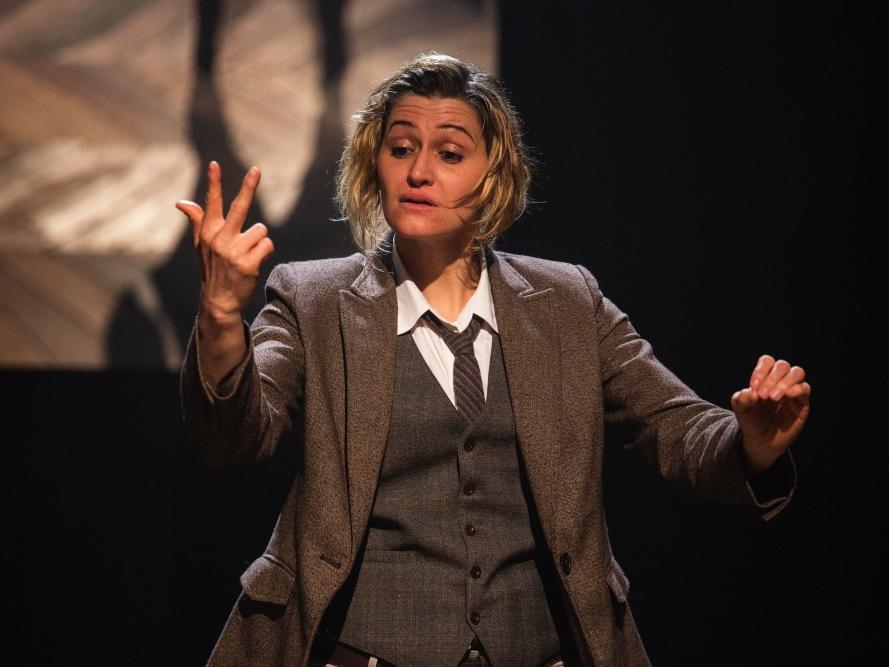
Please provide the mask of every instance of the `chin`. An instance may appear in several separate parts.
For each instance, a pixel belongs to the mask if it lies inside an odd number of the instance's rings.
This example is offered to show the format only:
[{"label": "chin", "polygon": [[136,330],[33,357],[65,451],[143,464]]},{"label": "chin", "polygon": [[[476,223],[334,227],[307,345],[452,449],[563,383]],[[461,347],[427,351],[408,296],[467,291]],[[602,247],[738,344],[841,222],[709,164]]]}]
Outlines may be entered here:
[{"label": "chin", "polygon": [[446,231],[436,230],[408,231],[401,231],[395,230],[397,238],[408,240],[442,244],[447,247],[451,247],[458,242],[461,246],[468,243],[468,237],[459,231],[451,230]]},{"label": "chin", "polygon": [[398,237],[414,239],[423,239],[450,238],[463,235],[467,232],[462,226],[449,225],[428,220],[398,220],[388,223]]}]

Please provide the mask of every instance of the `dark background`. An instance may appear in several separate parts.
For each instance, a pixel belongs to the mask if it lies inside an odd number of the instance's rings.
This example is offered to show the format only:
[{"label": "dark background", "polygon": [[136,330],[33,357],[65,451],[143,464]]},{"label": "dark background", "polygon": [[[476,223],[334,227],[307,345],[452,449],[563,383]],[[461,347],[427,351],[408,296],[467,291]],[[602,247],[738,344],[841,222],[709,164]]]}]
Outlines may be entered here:
[{"label": "dark background", "polygon": [[[800,475],[796,497],[781,515],[767,524],[738,509],[711,505],[669,489],[652,471],[614,446],[607,454],[607,506],[614,549],[632,582],[631,606],[654,664],[854,664],[879,660],[884,555],[880,538],[884,438],[874,425],[883,413],[881,346],[885,337],[881,227],[886,222],[886,12],[847,3],[582,3],[501,4],[501,71],[541,162],[533,210],[502,239],[499,248],[584,264],[596,275],[605,294],[624,310],[661,360],[702,396],[727,408],[732,392],[745,386],[758,356],[766,352],[804,367],[813,389],[811,418],[792,450]],[[239,591],[238,575],[264,547],[291,479],[293,443],[284,443],[274,461],[246,470],[219,472],[203,468],[189,449],[181,421],[176,376],[168,372],[122,368],[104,372],[2,371],[5,444],[7,638],[0,660],[8,664],[200,664],[205,660]],[[332,168],[321,179],[320,202],[329,201]],[[328,222],[327,235],[341,244],[346,232]]]}]

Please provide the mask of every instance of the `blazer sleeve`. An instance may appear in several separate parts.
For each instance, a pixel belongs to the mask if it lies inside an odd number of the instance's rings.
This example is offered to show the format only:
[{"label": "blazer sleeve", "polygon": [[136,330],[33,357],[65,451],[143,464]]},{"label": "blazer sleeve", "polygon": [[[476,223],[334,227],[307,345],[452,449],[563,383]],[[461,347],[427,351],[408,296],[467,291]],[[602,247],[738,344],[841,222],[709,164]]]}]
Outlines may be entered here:
[{"label": "blazer sleeve", "polygon": [[746,478],[741,457],[741,430],[734,412],[717,406],[702,399],[654,356],[652,346],[636,332],[627,315],[602,293],[596,280],[586,268],[579,266],[593,298],[603,386],[604,419],[609,433],[616,434],[626,446],[657,467],[661,476],[678,487],[698,493],[711,500],[750,507],[766,520],[771,519],[787,505],[796,487],[796,467],[788,448],[771,466],[754,480]]},{"label": "blazer sleeve", "polygon": [[272,270],[266,285],[266,304],[249,328],[244,322],[247,349],[240,362],[213,388],[203,379],[200,364],[200,340],[196,321],[188,343],[180,378],[182,406],[186,429],[197,452],[206,463],[214,467],[229,467],[265,460],[272,456],[281,438],[292,429],[298,412],[302,404],[305,355],[295,311],[290,304],[296,303],[297,287],[294,273],[284,265],[278,265]]}]

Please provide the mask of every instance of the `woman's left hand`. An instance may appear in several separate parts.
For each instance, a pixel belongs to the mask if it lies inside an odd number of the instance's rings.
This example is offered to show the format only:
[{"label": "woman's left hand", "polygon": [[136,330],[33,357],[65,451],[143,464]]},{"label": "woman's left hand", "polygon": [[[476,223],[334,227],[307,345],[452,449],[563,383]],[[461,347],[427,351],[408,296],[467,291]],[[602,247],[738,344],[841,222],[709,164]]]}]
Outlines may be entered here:
[{"label": "woman's left hand", "polygon": [[769,467],[787,448],[796,438],[809,416],[811,387],[804,379],[806,374],[800,366],[792,366],[785,360],[775,360],[771,355],[763,355],[759,359],[750,379],[749,387],[732,394],[731,405],[742,431],[742,447],[748,474],[755,475]]}]

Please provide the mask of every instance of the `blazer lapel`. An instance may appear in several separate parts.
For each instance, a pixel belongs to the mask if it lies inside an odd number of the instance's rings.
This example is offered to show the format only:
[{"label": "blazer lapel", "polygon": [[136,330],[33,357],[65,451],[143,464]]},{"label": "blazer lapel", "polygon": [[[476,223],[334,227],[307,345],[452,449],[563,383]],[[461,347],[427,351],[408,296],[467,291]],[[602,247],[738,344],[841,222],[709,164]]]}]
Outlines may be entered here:
[{"label": "blazer lapel", "polygon": [[360,543],[371,509],[388,433],[393,397],[397,319],[397,304],[393,280],[384,254],[378,252],[366,261],[365,268],[348,290],[339,290],[340,318],[343,335],[345,362],[346,412],[346,453],[353,554]]},{"label": "blazer lapel", "polygon": [[561,410],[558,402],[561,395],[560,355],[557,319],[554,314],[554,288],[536,289],[502,256],[492,251],[487,254],[490,281],[519,445],[541,523],[548,534],[555,534],[558,526],[550,525],[559,515],[556,506],[558,485],[557,468]]}]

